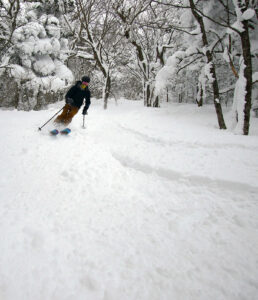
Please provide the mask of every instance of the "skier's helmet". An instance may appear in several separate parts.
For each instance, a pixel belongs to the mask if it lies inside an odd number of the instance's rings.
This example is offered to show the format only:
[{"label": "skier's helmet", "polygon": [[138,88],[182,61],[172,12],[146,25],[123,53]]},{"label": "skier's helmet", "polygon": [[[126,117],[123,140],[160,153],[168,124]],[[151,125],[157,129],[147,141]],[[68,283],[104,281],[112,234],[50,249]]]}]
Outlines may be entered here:
[{"label": "skier's helmet", "polygon": [[87,76],[83,76],[81,79],[82,82],[85,82],[90,83],[90,78]]}]

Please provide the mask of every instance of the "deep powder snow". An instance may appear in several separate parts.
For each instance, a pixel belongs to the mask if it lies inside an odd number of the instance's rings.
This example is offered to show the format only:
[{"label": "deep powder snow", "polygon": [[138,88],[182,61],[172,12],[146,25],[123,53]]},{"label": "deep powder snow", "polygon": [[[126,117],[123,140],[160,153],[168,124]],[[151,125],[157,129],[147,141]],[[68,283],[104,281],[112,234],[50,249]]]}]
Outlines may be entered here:
[{"label": "deep powder snow", "polygon": [[[1,168],[0,185],[0,300],[49,300],[86,300],[136,300],[181,300],[256,299],[258,295],[258,158],[258,119],[253,119],[249,137],[241,136],[217,128],[216,116],[213,106],[198,107],[190,104],[170,104],[158,109],[143,107],[142,102],[120,100],[117,106],[113,102],[105,112],[102,107],[103,102],[94,100],[85,121],[87,128],[83,130],[81,112],[76,116],[71,126],[71,135],[51,137],[48,133],[50,126],[38,133],[37,129],[61,107],[62,103],[51,106],[48,110],[36,112],[0,111],[0,133],[2,137],[0,147],[0,164]],[[226,121],[231,117],[225,112]]]}]

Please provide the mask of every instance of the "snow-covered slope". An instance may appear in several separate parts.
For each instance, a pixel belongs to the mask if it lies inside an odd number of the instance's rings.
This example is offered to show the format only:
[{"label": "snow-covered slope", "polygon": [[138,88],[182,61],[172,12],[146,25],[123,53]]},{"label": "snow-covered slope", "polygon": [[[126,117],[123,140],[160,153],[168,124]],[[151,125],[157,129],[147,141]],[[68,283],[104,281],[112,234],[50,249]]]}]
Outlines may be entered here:
[{"label": "snow-covered slope", "polygon": [[0,300],[71,300],[99,299],[108,300],[181,300],[256,299],[258,294],[257,278],[258,232],[258,119],[253,119],[250,136],[239,136],[227,131],[219,131],[213,106],[199,108],[194,105],[169,105],[160,109],[144,108],[142,103],[131,101],[119,101],[118,106],[111,102],[107,111],[103,110],[101,101],[93,101],[86,119],[87,128],[82,130],[82,114],[78,114],[71,125],[72,133],[68,136],[50,137],[47,131],[50,127],[38,132],[37,128],[62,107],[62,103],[39,112],[0,111],[0,168]]}]

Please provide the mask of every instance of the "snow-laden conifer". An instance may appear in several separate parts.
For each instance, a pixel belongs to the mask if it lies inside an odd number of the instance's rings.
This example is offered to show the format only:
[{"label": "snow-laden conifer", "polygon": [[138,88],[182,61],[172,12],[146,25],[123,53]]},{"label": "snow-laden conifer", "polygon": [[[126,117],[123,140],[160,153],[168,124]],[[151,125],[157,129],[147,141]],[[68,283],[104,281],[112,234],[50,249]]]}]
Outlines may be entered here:
[{"label": "snow-laden conifer", "polygon": [[[7,92],[10,87],[9,83],[15,84],[17,88],[16,101],[13,105],[22,110],[38,109],[48,103],[57,101],[58,99],[62,99],[62,94],[73,81],[73,76],[70,70],[66,67],[65,62],[67,58],[68,46],[67,40],[61,37],[61,27],[58,19],[52,14],[47,14],[44,9],[44,0],[43,3],[37,2],[30,3],[26,2],[22,3],[17,18],[17,27],[13,32],[11,39],[12,47],[8,59],[8,67],[5,72],[7,76]],[[5,104],[5,99],[3,99],[3,107]]]}]

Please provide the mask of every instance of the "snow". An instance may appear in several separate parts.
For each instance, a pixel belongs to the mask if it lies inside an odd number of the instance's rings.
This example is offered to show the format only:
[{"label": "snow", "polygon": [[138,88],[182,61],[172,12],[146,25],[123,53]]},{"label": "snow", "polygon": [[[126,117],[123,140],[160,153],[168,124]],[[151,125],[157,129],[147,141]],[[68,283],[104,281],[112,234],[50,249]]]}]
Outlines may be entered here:
[{"label": "snow", "polygon": [[37,60],[34,62],[33,67],[35,71],[39,74],[40,74],[44,76],[49,75],[55,71],[55,65],[53,61],[49,55],[40,55],[36,56]]},{"label": "snow", "polygon": [[[243,23],[238,20],[231,26],[231,27],[235,29],[240,32],[244,32],[244,30]],[[231,34],[231,30],[229,29],[226,31],[230,34]]]},{"label": "snow", "polygon": [[208,80],[211,85],[214,81],[214,78],[212,73],[211,70],[213,66],[212,62],[208,63],[204,66],[204,73]]},{"label": "snow", "polygon": [[258,72],[255,72],[252,76],[252,78],[253,82],[258,81]]},{"label": "snow", "polygon": [[223,59],[228,63],[230,63],[230,59],[229,55],[230,55],[228,51],[228,49],[226,46],[223,53]]},{"label": "snow", "polygon": [[65,86],[65,82],[61,79],[57,77],[52,76],[54,77],[51,81],[51,77],[48,79],[50,80],[49,85],[49,89],[52,91],[57,92],[61,89],[59,88],[63,88]]},{"label": "snow", "polygon": [[54,47],[53,46],[50,39],[48,38],[44,39],[41,39],[37,40],[34,46],[33,53],[41,55],[47,55],[52,54],[53,50],[57,50],[52,48]]},{"label": "snow", "polygon": [[185,10],[180,16],[180,23],[185,27],[189,27],[191,26],[192,18],[193,20],[192,14],[190,10]]},{"label": "snow", "polygon": [[[56,59],[54,62],[56,70],[55,71],[57,76],[62,79],[65,80],[67,80],[67,82],[72,82],[74,81],[74,77],[73,74],[69,68],[67,67],[60,61]],[[59,87],[59,88],[60,89],[62,86]]]},{"label": "snow", "polygon": [[176,73],[178,65],[183,58],[185,58],[186,54],[184,51],[176,51],[172,56],[168,57],[167,61],[165,66],[158,71],[156,78],[155,84],[155,88],[156,94],[160,94],[163,88],[164,89],[165,88],[168,82],[169,78],[171,78]]},{"label": "snow", "polygon": [[196,53],[197,53],[198,49],[197,50],[196,46],[190,46],[185,52],[187,56],[190,56]]},{"label": "snow", "polygon": [[[93,99],[86,120],[86,129],[82,129],[82,116],[80,111],[71,125],[72,133],[68,136],[51,137],[47,134],[52,125],[38,133],[37,128],[53,115],[63,106],[63,102],[50,106],[46,111],[0,111],[0,133],[2,137],[0,162],[2,173],[0,180],[0,254],[0,300],[24,299],[28,300],[55,299],[151,300],[190,299],[194,300],[241,299],[256,299],[258,294],[257,276],[258,232],[257,206],[258,196],[258,118],[251,120],[250,136],[238,136],[228,130],[219,130],[213,105],[200,108],[191,104],[163,104],[161,109],[143,107],[143,102],[119,100],[117,105],[111,101],[107,110],[103,111],[103,101]],[[231,113],[223,108],[227,123]]]},{"label": "snow", "polygon": [[234,4],[237,17],[237,21],[231,26],[240,32],[242,32],[245,30],[242,22],[246,20],[252,19],[254,17],[255,13],[254,9],[250,8],[247,9],[242,13],[240,6],[241,4],[239,1],[235,0],[233,0],[233,4]]},{"label": "snow", "polygon": [[173,69],[167,66],[165,66],[159,71],[158,72],[156,77],[155,86],[155,90],[157,94],[160,94],[163,88],[164,89],[168,83],[168,79],[170,78],[171,74],[173,74]]},{"label": "snow", "polygon": [[51,41],[52,48],[54,51],[56,55],[57,57],[59,53],[61,48],[60,42],[56,39],[54,38],[52,38]]},{"label": "snow", "polygon": [[[13,32],[14,53],[16,57],[15,61],[19,60],[23,66],[12,64],[10,66],[9,73],[19,85],[22,89],[27,88],[30,94],[29,101],[25,102],[23,98],[17,100],[18,102],[18,108],[27,110],[32,109],[41,101],[38,98],[39,91],[45,93],[46,91],[57,92],[62,92],[70,84],[75,80],[72,73],[65,64],[65,60],[67,59],[68,40],[62,38],[59,42],[60,32],[59,20],[55,17],[51,15],[43,15],[39,17],[40,13],[34,9],[38,6],[27,3],[26,8],[27,10],[31,9],[28,19],[32,21],[22,24]],[[44,27],[47,22],[46,30]],[[41,24],[38,23],[37,18]]]},{"label": "snow", "polygon": [[232,113],[232,123],[231,128],[235,127],[235,130],[234,128],[236,134],[241,134],[243,133],[244,123],[244,117],[245,119],[244,112],[245,106],[246,86],[246,79],[244,75],[245,66],[244,61],[242,56],[241,55],[239,65],[240,63],[239,77],[235,85],[234,96],[233,100]]},{"label": "snow", "polygon": [[242,15],[243,20],[248,20],[253,18],[255,14],[255,13],[254,9],[248,8]]},{"label": "snow", "polygon": [[258,40],[256,40],[252,39],[251,47],[251,51],[252,53],[256,53],[258,50]]},{"label": "snow", "polygon": [[59,25],[59,21],[55,16],[51,15],[49,16],[48,17],[47,23],[49,24],[53,24],[57,26]]},{"label": "snow", "polygon": [[55,17],[50,15],[49,17],[48,15],[47,22],[48,25],[46,27],[47,32],[49,36],[59,39],[61,34],[60,31],[59,24],[59,20]]},{"label": "snow", "polygon": [[[59,20],[55,17],[51,15],[42,15],[39,19],[40,24],[36,21],[38,13],[35,9],[34,5],[32,5],[29,17],[32,21],[22,25],[15,30],[13,34],[14,51],[16,52],[22,65],[11,65],[10,73],[19,84],[19,86],[27,87],[27,90],[33,90],[30,100],[31,105],[26,108],[27,102],[22,101],[19,98],[18,108],[33,109],[37,103],[37,96],[39,92],[52,91],[56,92],[64,90],[70,84],[75,80],[72,73],[65,64],[65,60],[67,59],[68,40],[62,38],[59,42],[60,33]],[[46,31],[44,27],[47,22]],[[29,10],[29,5],[25,7]]]},{"label": "snow", "polygon": [[199,23],[196,28],[197,29],[195,29],[189,33],[193,34],[191,35],[197,35],[201,33],[201,29],[199,25]]},{"label": "snow", "polygon": [[60,28],[55,25],[49,24],[51,25],[47,25],[46,28],[46,30],[48,34],[48,36],[53,37],[59,39],[61,34],[60,33]]},{"label": "snow", "polygon": [[94,58],[92,54],[89,54],[82,51],[78,51],[77,54],[78,57],[84,58],[89,60],[93,60],[93,58]]},{"label": "snow", "polygon": [[27,73],[28,73],[22,66],[16,65],[10,65],[10,71],[13,77],[14,77],[21,80],[27,77]]},{"label": "snow", "polygon": [[27,17],[32,23],[32,21],[36,22],[38,18],[36,12],[34,11],[31,11],[27,12],[26,18]]}]

